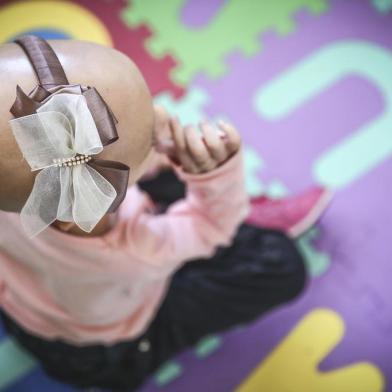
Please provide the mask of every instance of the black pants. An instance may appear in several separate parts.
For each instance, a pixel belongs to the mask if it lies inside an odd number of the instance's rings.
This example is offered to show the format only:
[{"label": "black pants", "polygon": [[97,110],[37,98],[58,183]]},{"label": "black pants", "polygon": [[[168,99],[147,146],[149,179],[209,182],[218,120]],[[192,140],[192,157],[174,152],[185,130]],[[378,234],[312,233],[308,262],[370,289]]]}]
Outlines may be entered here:
[{"label": "black pants", "polygon": [[[38,359],[49,376],[77,387],[95,387],[107,388],[114,391],[131,391],[142,385],[146,378],[171,357],[195,344],[199,339],[208,334],[226,331],[234,327],[252,322],[270,310],[295,298],[303,290],[306,280],[306,275],[302,258],[292,241],[283,233],[273,230],[266,230],[242,223],[231,247],[219,247],[213,257],[208,259],[196,259],[189,261],[174,273],[169,290],[154,319],[143,334],[136,339],[119,343],[112,346],[96,345],[76,347],[61,341],[47,341],[29,334],[3,313],[2,317],[7,331],[26,349]],[[163,180],[158,178],[142,185],[147,189],[156,181]],[[170,201],[162,204],[162,212],[166,209]],[[149,189],[151,195],[155,197],[153,189]],[[164,180],[168,181],[170,175]]]}]

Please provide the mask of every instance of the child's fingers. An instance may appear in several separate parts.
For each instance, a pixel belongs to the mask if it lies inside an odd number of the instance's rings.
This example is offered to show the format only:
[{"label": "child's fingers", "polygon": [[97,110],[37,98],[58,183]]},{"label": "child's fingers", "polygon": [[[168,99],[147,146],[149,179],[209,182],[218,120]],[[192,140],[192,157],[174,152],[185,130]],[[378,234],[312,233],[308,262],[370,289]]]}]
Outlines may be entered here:
[{"label": "child's fingers", "polygon": [[170,128],[174,143],[179,153],[183,153],[186,152],[186,143],[184,133],[182,129],[178,119],[176,118],[171,118],[169,124],[170,124]]},{"label": "child's fingers", "polygon": [[214,168],[215,166],[214,162],[211,158],[210,154],[206,146],[203,142],[200,135],[193,126],[187,126],[184,130],[187,147],[195,164],[199,169],[201,171],[208,171]]},{"label": "child's fingers", "polygon": [[225,144],[227,151],[231,154],[237,151],[239,148],[241,144],[241,137],[237,130],[232,125],[222,121],[219,121],[218,126],[225,132],[227,136]]},{"label": "child's fingers", "polygon": [[210,155],[215,159],[215,161],[219,163],[223,161],[227,158],[227,154],[225,144],[222,140],[218,133],[216,129],[212,127],[209,123],[203,121],[200,125],[204,138],[204,140],[209,150]]},{"label": "child's fingers", "polygon": [[168,122],[170,116],[169,115],[165,108],[162,106],[155,104],[154,107],[155,121],[155,125],[158,127],[163,128]]},{"label": "child's fingers", "polygon": [[175,145],[172,139],[163,139],[161,140],[160,140],[154,145],[157,152],[169,155],[173,155],[176,149]]},{"label": "child's fingers", "polygon": [[170,117],[168,113],[164,107],[155,104],[154,107],[154,122],[153,143],[154,145],[159,143],[160,139],[169,137],[170,135],[170,131],[168,126],[168,122]]},{"label": "child's fingers", "polygon": [[181,163],[185,171],[192,172],[192,173],[196,172],[196,168],[193,161],[189,155],[185,138],[184,130],[182,128],[177,118],[171,118],[169,123],[177,155],[177,158]]}]

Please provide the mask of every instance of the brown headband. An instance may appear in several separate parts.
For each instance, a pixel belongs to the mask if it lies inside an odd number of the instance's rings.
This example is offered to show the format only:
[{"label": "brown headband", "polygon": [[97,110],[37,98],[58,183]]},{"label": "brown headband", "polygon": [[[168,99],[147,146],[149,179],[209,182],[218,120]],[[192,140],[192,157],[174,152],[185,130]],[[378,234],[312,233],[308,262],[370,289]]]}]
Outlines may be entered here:
[{"label": "brown headband", "polygon": [[[36,36],[31,35],[27,35],[13,41],[21,46],[32,65],[37,76],[39,83],[29,95],[26,95],[18,84],[16,91],[16,99],[10,110],[13,116],[17,118],[35,113],[38,108],[44,104],[41,102],[54,93],[47,90],[58,87],[70,86],[63,68],[57,56],[49,44],[44,40]],[[79,85],[95,123],[103,146],[109,145],[118,139],[118,135],[115,124],[118,122],[111,110],[98,92],[94,87],[84,86]],[[93,158],[87,164],[100,173],[105,179],[111,183],[117,192],[117,196],[110,207],[107,212],[115,212],[125,197],[128,184],[130,167],[120,162]]]}]

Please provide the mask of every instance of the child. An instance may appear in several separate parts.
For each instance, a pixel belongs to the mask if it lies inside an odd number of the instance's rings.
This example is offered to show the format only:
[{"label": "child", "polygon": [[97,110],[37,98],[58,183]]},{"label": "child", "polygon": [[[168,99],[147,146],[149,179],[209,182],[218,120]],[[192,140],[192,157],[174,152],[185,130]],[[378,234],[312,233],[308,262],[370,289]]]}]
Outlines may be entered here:
[{"label": "child", "polygon": [[[306,279],[303,261],[294,244],[284,233],[243,223],[251,209],[244,183],[243,150],[239,134],[233,126],[222,122],[218,133],[209,122],[200,126],[201,135],[191,126],[183,128],[176,119],[168,117],[164,126],[170,130],[172,141],[161,148],[178,179],[186,184],[186,196],[171,202],[163,214],[150,197],[135,184],[147,170],[156,156],[154,131],[158,132],[159,115],[140,72],[130,60],[117,51],[89,43],[74,41],[51,41],[50,45],[35,36],[28,36],[0,48],[1,107],[0,120],[0,295],[1,316],[7,331],[27,350],[39,360],[47,374],[62,382],[81,388],[99,387],[117,391],[129,391],[138,388],[154,370],[174,355],[194,344],[206,334],[222,332],[241,324],[249,323],[268,311],[296,297],[303,289]],[[14,106],[16,84],[20,86]],[[62,155],[53,157],[52,151],[61,151]]]}]

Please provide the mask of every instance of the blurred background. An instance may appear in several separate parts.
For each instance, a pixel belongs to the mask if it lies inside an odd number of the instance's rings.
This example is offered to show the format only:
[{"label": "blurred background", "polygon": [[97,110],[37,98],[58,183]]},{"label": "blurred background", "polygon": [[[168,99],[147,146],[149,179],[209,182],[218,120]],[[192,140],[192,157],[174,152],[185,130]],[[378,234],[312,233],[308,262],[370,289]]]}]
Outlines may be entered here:
[{"label": "blurred background", "polygon": [[[207,336],[194,347],[165,364],[150,379],[140,392],[231,392],[352,392],[392,391],[392,246],[391,235],[392,211],[392,0],[142,0],[0,1],[0,42],[4,43],[26,33],[33,33],[46,38],[81,39],[115,47],[130,56],[141,69],[157,102],[178,115],[185,122],[196,122],[204,117],[229,119],[240,131],[245,145],[247,189],[251,196],[265,194],[273,198],[288,196],[316,184],[327,186],[335,190],[335,199],[320,222],[296,241],[305,256],[311,279],[309,287],[299,300],[281,308],[252,324],[220,335]],[[7,337],[0,326],[0,390],[9,392],[26,391],[74,391],[68,387],[47,378],[38,364]]]}]

